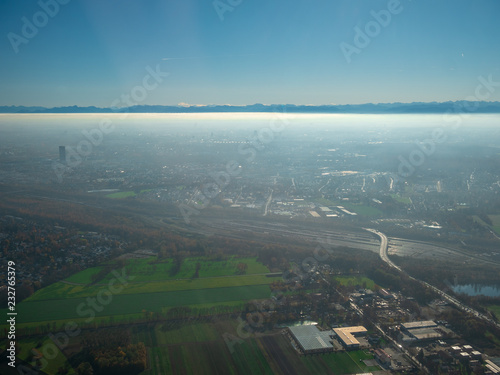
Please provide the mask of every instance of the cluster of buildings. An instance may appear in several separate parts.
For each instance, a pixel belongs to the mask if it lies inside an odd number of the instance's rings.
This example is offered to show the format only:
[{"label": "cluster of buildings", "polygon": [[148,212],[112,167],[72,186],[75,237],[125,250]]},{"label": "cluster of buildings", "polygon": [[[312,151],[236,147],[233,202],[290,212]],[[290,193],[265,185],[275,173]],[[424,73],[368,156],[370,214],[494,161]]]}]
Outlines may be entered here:
[{"label": "cluster of buildings", "polygon": [[[56,277],[60,271],[67,272],[72,266],[87,267],[95,265],[111,256],[114,250],[126,247],[127,243],[117,236],[94,232],[85,232],[75,233],[75,230],[46,223],[40,223],[8,215],[0,216],[0,244],[3,248],[0,252],[0,264],[6,264],[9,259],[24,265],[16,271],[16,284],[21,285],[24,281],[43,283],[47,278]],[[5,284],[7,273],[2,273],[0,277],[0,283]]]},{"label": "cluster of buildings", "polygon": [[454,371],[459,370],[465,366],[469,368],[475,373],[488,374],[486,375],[500,374],[500,364],[498,360],[487,356],[479,351],[474,349],[471,345],[463,344],[448,345],[445,341],[440,340],[428,344],[424,346],[416,347],[415,350],[421,353],[422,360],[426,363],[428,367],[432,367],[436,371],[443,373],[448,373]]},{"label": "cluster of buildings", "polygon": [[400,342],[407,343],[412,341],[429,340],[441,338],[445,334],[444,327],[440,326],[434,321],[429,320],[427,321],[420,321],[405,323],[401,324]]},{"label": "cluster of buildings", "polygon": [[[289,336],[291,343],[299,353],[304,355],[328,353],[340,351],[345,351],[370,348],[370,337],[367,337],[367,329],[362,326],[358,326],[340,327],[322,331],[315,325],[290,326],[285,333]],[[391,370],[403,370],[411,368],[411,364],[405,359],[402,353],[396,352],[389,348],[383,349],[378,348],[374,350],[370,349],[373,353],[374,357],[372,365]]]},{"label": "cluster of buildings", "polygon": [[324,331],[319,330],[316,325],[302,325],[288,328],[288,332],[296,348],[303,354],[310,354],[330,352],[341,350],[353,350],[370,346],[366,340],[360,341],[362,336],[365,336],[367,332],[366,328],[362,326],[343,327]]},{"label": "cluster of buildings", "polygon": [[[404,354],[389,347],[371,349],[370,339],[364,326],[356,326],[342,327],[325,330],[319,329],[317,325],[300,325],[289,327],[284,332],[289,338],[292,344],[299,353],[304,355],[330,353],[340,351],[363,349],[370,349],[373,354],[375,363],[384,369],[393,371],[408,370],[412,366]],[[412,344],[419,341],[421,346],[412,346],[410,351],[416,355],[420,352],[421,358],[427,365],[434,362],[435,366],[431,369],[438,369],[444,374],[467,365],[471,370],[481,369],[481,373],[489,375],[500,374],[500,365],[487,356],[476,350],[470,345],[448,345],[444,340],[437,340],[440,336],[439,331],[439,324],[431,320],[405,323],[401,325],[401,332],[408,336],[414,337]]]}]

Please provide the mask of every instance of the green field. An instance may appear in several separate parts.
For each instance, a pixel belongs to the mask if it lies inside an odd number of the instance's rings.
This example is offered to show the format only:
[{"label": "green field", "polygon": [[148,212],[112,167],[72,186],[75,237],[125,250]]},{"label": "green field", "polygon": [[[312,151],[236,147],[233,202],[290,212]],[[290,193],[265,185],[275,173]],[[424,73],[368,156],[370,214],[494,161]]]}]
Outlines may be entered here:
[{"label": "green field", "polygon": [[[181,290],[168,292],[125,294],[118,294],[112,295],[109,304],[97,303],[97,308],[92,307],[87,298],[95,299],[98,294],[85,298],[78,298],[43,300],[27,300],[18,305],[17,310],[19,323],[24,323],[36,321],[46,321],[86,317],[97,316],[107,316],[129,314],[136,314],[145,311],[164,312],[164,308],[194,305],[202,305],[227,302],[244,301],[269,298],[270,294],[270,289],[268,285],[248,285],[246,286],[220,287],[208,289]],[[107,301],[105,294],[102,301]]]},{"label": "green field", "polygon": [[391,194],[391,197],[398,202],[406,204],[410,204],[411,202],[409,198],[410,197],[402,196],[398,195],[400,194]]},{"label": "green field", "polygon": [[382,211],[374,207],[368,206],[367,205],[351,203],[347,202],[343,202],[341,205],[345,207],[348,210],[362,216],[380,216],[382,215]]},{"label": "green field", "polygon": [[342,276],[340,277],[335,277],[335,281],[336,280],[343,286],[354,286],[358,285],[362,287],[364,282],[365,284],[366,282],[366,288],[374,290],[374,285],[375,285],[374,281],[366,277],[362,276]]},{"label": "green field", "polygon": [[331,207],[342,206],[349,211],[357,214],[363,216],[381,216],[382,212],[378,208],[366,205],[359,203],[354,203],[347,201],[334,201],[323,198],[315,199],[315,203],[325,206]]},{"label": "green field", "polygon": [[[248,300],[269,298],[271,293],[269,285],[275,278],[265,276],[269,271],[266,267],[258,263],[255,258],[239,258],[233,257],[226,260],[218,261],[201,258],[186,258],[178,274],[173,276],[168,273],[173,261],[155,264],[150,264],[154,257],[146,259],[132,259],[127,261],[125,268],[111,272],[97,284],[89,284],[93,275],[99,272],[103,267],[94,267],[71,276],[63,282],[57,282],[38,291],[17,306],[18,318],[17,323],[24,327],[30,327],[33,322],[54,323],[59,326],[58,321],[73,319],[80,322],[84,319],[89,323],[93,317],[101,317],[95,323],[128,321],[135,318],[142,319],[146,318],[146,312],[156,312],[164,314],[171,308],[184,306],[196,308],[197,313],[204,314],[212,307],[221,308],[231,311],[242,307]],[[237,270],[236,265],[241,262],[248,264],[247,275],[235,275]],[[199,272],[200,278],[181,278],[193,274],[197,263],[201,265]]]},{"label": "green field", "polygon": [[491,220],[493,225],[491,225],[491,226],[484,221],[478,216],[477,215],[473,215],[473,220],[484,226],[493,230],[498,235],[500,235],[500,215],[488,215],[488,216]]},{"label": "green field", "polygon": [[108,194],[106,196],[107,198],[118,199],[123,199],[128,197],[132,197],[136,196],[136,193],[133,191],[127,191],[123,192],[119,192]]},{"label": "green field", "polygon": [[492,221],[493,225],[492,227],[495,232],[499,235],[500,235],[500,215],[488,215],[489,217]]},{"label": "green field", "polygon": [[134,197],[138,195],[139,194],[150,191],[153,189],[144,189],[137,193],[134,191],[125,191],[112,193],[105,195],[105,197],[113,199],[122,199],[130,197]]},{"label": "green field", "polygon": [[65,279],[66,281],[74,283],[85,284],[90,284],[92,281],[92,276],[97,273],[103,269],[103,267],[92,267],[85,270],[71,276]]},{"label": "green field", "polygon": [[[222,288],[239,286],[268,285],[275,279],[260,275],[243,275],[239,276],[217,277],[201,279],[170,280],[153,282],[149,283],[145,282],[135,282],[135,278],[126,285],[122,284],[118,281],[113,286],[113,288],[122,288],[118,294],[123,295],[128,295],[145,293],[160,292],[189,291],[189,290]],[[71,299],[89,297],[94,297],[99,293],[109,289],[109,283],[84,286],[67,284],[62,282],[58,282],[38,291],[26,300],[25,302],[66,299]]]},{"label": "green field", "polygon": [[500,319],[500,305],[489,305],[485,307],[496,315],[497,319]]},{"label": "green field", "polygon": [[[232,257],[226,260],[217,261],[215,260],[210,260],[200,257],[187,258],[183,260],[180,270],[173,276],[171,272],[174,265],[172,260],[165,260],[160,263],[154,262],[156,257],[129,260],[125,267],[126,273],[135,276],[134,282],[149,281],[183,279],[191,279],[195,273],[196,265],[200,263],[199,278],[219,276],[228,276],[238,274],[237,266],[239,262],[247,265],[246,275],[269,273],[269,269],[265,266],[257,262],[256,258],[242,258]],[[103,283],[112,278],[111,274],[101,282]]]},{"label": "green field", "polygon": [[[173,265],[171,259],[161,263],[151,263],[157,258],[149,258],[128,260],[124,269],[119,269],[110,273],[96,284],[89,285],[92,276],[100,271],[103,267],[93,267],[71,276],[63,282],[57,282],[34,293],[27,301],[93,297],[102,290],[108,288],[109,283],[118,280],[116,274],[130,278],[126,285],[116,282],[117,287],[122,288],[119,294],[131,294],[215,288],[237,286],[270,284],[275,279],[262,275],[270,272],[268,268],[257,262],[255,258],[239,258],[233,257],[227,260],[219,261],[206,260],[202,258],[188,258],[184,260],[178,274],[171,275],[170,270]],[[248,267],[244,275],[237,275],[237,263],[245,263]],[[192,278],[197,262],[201,266],[198,278]]]}]

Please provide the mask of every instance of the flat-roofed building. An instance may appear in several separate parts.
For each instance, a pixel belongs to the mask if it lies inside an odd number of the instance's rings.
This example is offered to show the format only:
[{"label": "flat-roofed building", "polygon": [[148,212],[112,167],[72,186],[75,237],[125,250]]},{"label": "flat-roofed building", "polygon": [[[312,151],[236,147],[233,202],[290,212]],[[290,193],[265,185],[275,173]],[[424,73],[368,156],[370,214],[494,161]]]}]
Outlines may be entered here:
[{"label": "flat-roofed building", "polygon": [[476,360],[481,360],[482,358],[482,353],[478,351],[472,351],[471,354],[471,358],[475,359]]},{"label": "flat-roofed building", "polygon": [[[439,338],[443,336],[443,332],[437,323],[431,320],[425,321],[417,321],[406,323],[401,324],[401,336],[413,339],[406,341],[419,340],[434,340]],[[451,350],[455,351],[463,351],[459,346],[458,350]]]},{"label": "flat-roofed building", "polygon": [[352,349],[360,347],[360,342],[356,339],[355,335],[365,335],[367,331],[365,327],[361,326],[354,326],[350,327],[334,328],[333,330],[337,336],[338,339],[343,346],[347,349]]},{"label": "flat-roofed building", "polygon": [[464,361],[468,361],[470,360],[470,356],[469,353],[465,352],[461,352],[459,355],[459,360]]},{"label": "flat-roofed building", "polygon": [[[438,329],[439,327],[437,323],[428,319],[427,321],[417,321],[406,323],[401,324],[402,332],[416,340],[432,340],[437,339],[443,336],[442,330]],[[459,352],[463,349],[458,348]]]},{"label": "flat-roofed building", "polygon": [[331,330],[325,331],[320,331],[316,325],[304,325],[300,326],[289,327],[289,330],[294,340],[300,348],[305,354],[333,351],[334,348],[332,342],[333,333]]},{"label": "flat-roofed building", "polygon": [[66,163],[66,146],[59,146],[59,158],[61,163]]},{"label": "flat-roofed building", "polygon": [[406,323],[401,324],[402,327],[406,330],[416,329],[423,328],[437,327],[438,326],[436,322],[429,320],[427,321],[417,321]]},{"label": "flat-roofed building", "polygon": [[425,340],[434,339],[442,337],[442,334],[439,332],[434,328],[422,328],[420,329],[413,329],[409,331],[410,335],[414,337],[415,339],[420,340]]},{"label": "flat-roofed building", "polygon": [[319,217],[317,218],[322,217],[315,211],[311,211],[313,210],[309,211],[310,215],[314,217]]},{"label": "flat-roofed building", "polygon": [[468,345],[465,345],[461,348],[468,353],[470,353],[474,350],[472,346]]}]

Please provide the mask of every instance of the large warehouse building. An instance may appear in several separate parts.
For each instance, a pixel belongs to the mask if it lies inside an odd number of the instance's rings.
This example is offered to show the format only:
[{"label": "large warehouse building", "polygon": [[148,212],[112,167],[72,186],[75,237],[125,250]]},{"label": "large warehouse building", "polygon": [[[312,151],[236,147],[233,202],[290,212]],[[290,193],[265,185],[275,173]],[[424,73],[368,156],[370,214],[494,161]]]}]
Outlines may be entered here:
[{"label": "large warehouse building", "polygon": [[417,321],[401,324],[403,336],[403,341],[419,340],[423,340],[436,339],[442,337],[442,333],[437,329],[439,328],[437,323],[433,321]]},{"label": "large warehouse building", "polygon": [[360,347],[360,343],[355,336],[360,335],[365,335],[367,331],[365,327],[361,326],[353,326],[351,327],[335,328],[334,331],[338,339],[343,346],[347,349],[355,349]]},{"label": "large warehouse building", "polygon": [[300,326],[289,327],[290,332],[294,340],[300,348],[305,354],[318,353],[333,351],[332,337],[333,333],[331,330],[327,331],[320,331],[316,325],[304,325]]}]

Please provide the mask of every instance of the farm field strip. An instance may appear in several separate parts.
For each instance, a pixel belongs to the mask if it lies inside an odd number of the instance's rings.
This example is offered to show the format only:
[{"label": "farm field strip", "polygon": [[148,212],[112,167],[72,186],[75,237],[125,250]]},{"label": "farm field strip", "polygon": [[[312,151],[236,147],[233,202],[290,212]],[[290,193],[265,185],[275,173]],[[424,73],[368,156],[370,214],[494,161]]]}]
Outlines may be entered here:
[{"label": "farm field strip", "polygon": [[[239,276],[224,276],[201,279],[177,280],[169,280],[147,283],[143,282],[129,281],[127,285],[123,285],[123,290],[120,291],[119,295],[159,292],[166,292],[196,290],[238,286],[267,285],[277,279],[261,275],[243,275]],[[57,282],[49,286],[38,291],[25,301],[55,300],[60,299],[76,299],[86,297],[95,297],[99,292],[108,288],[108,284],[103,285],[99,284],[87,286],[72,285],[61,282]],[[121,284],[117,281],[116,288],[122,288]]]},{"label": "farm field strip", "polygon": [[92,275],[96,274],[104,268],[100,266],[96,266],[98,267],[92,267],[77,273],[65,279],[65,281],[72,283],[85,284],[90,284],[92,281]]},{"label": "farm field strip", "polygon": [[380,368],[374,366],[368,367],[361,361],[368,359],[373,359],[373,355],[367,354],[361,350],[356,351],[322,354],[319,356],[305,356],[301,358],[311,372],[317,374],[327,374],[334,373],[347,374],[367,372],[380,370]]},{"label": "farm field strip", "polygon": [[[20,322],[15,325],[20,329],[31,328],[33,332],[37,333],[36,327],[50,327],[53,332],[60,330],[65,330],[65,323],[76,323],[83,328],[87,327],[88,316],[81,318],[73,318],[52,320],[48,320],[25,322]],[[240,300],[242,301],[229,301],[210,303],[186,305],[181,307],[193,309],[195,317],[200,313],[200,316],[217,315],[217,311],[219,307],[227,311],[227,308],[233,307],[235,311],[243,309],[245,305],[248,301]],[[143,320],[145,317],[144,312],[139,313],[96,316],[90,324],[97,326],[111,326],[129,324]],[[169,307],[165,307],[161,309],[163,313],[168,311]],[[6,324],[0,325],[0,329],[7,328]],[[216,311],[210,311],[214,309]]]},{"label": "farm field strip", "polygon": [[184,325],[178,328],[170,329],[165,329],[165,324],[160,324],[156,326],[154,330],[155,342],[155,346],[164,346],[178,344],[186,342],[186,338],[189,338],[189,342],[201,342],[214,341],[219,339],[219,334],[213,325],[205,323],[196,323],[194,324]]},{"label": "farm field strip", "polygon": [[[241,263],[246,264],[246,268],[245,275],[260,274],[270,273],[268,268],[257,261],[256,257],[250,257],[242,258],[232,257],[225,260],[208,260],[204,257],[191,257],[183,260],[179,270],[174,273],[172,269],[174,268],[174,263],[172,259],[168,259],[157,261],[157,257],[149,257],[140,259],[129,259],[125,266],[125,274],[134,276],[136,282],[143,281],[151,282],[158,281],[184,279],[192,279],[196,271],[197,264],[199,268],[198,273],[199,278],[225,276],[232,276],[239,275],[237,265]],[[100,283],[107,283],[113,276],[109,273]]]},{"label": "farm field strip", "polygon": [[267,374],[272,375],[273,372],[261,350],[254,339],[246,340],[242,343],[235,345],[232,355],[233,362],[234,362],[239,374],[249,375],[258,374]]},{"label": "farm field strip", "polygon": [[[54,332],[65,329],[65,323],[76,323],[84,327],[86,323],[87,317],[83,318],[73,318],[52,320],[48,320],[24,322],[20,322],[16,324],[16,327],[22,329],[29,328],[36,329],[37,327],[50,326],[52,331]],[[141,319],[144,315],[143,313],[137,313],[135,314],[127,314],[108,316],[96,316],[93,321],[97,326],[115,325],[117,324],[131,322],[136,321]],[[3,329],[7,325],[1,325],[0,329]]]},{"label": "farm field strip", "polygon": [[205,289],[186,290],[163,292],[132,294],[121,294],[113,295],[110,303],[106,306],[100,305],[98,309],[92,308],[86,298],[80,298],[49,300],[27,300],[20,304],[17,309],[19,323],[77,318],[86,318],[90,321],[93,316],[105,316],[131,314],[135,314],[147,311],[154,311],[161,312],[163,308],[196,305],[210,304],[223,302],[246,301],[254,299],[264,299],[269,297],[270,291],[268,285],[249,285],[243,286],[224,287]]}]

